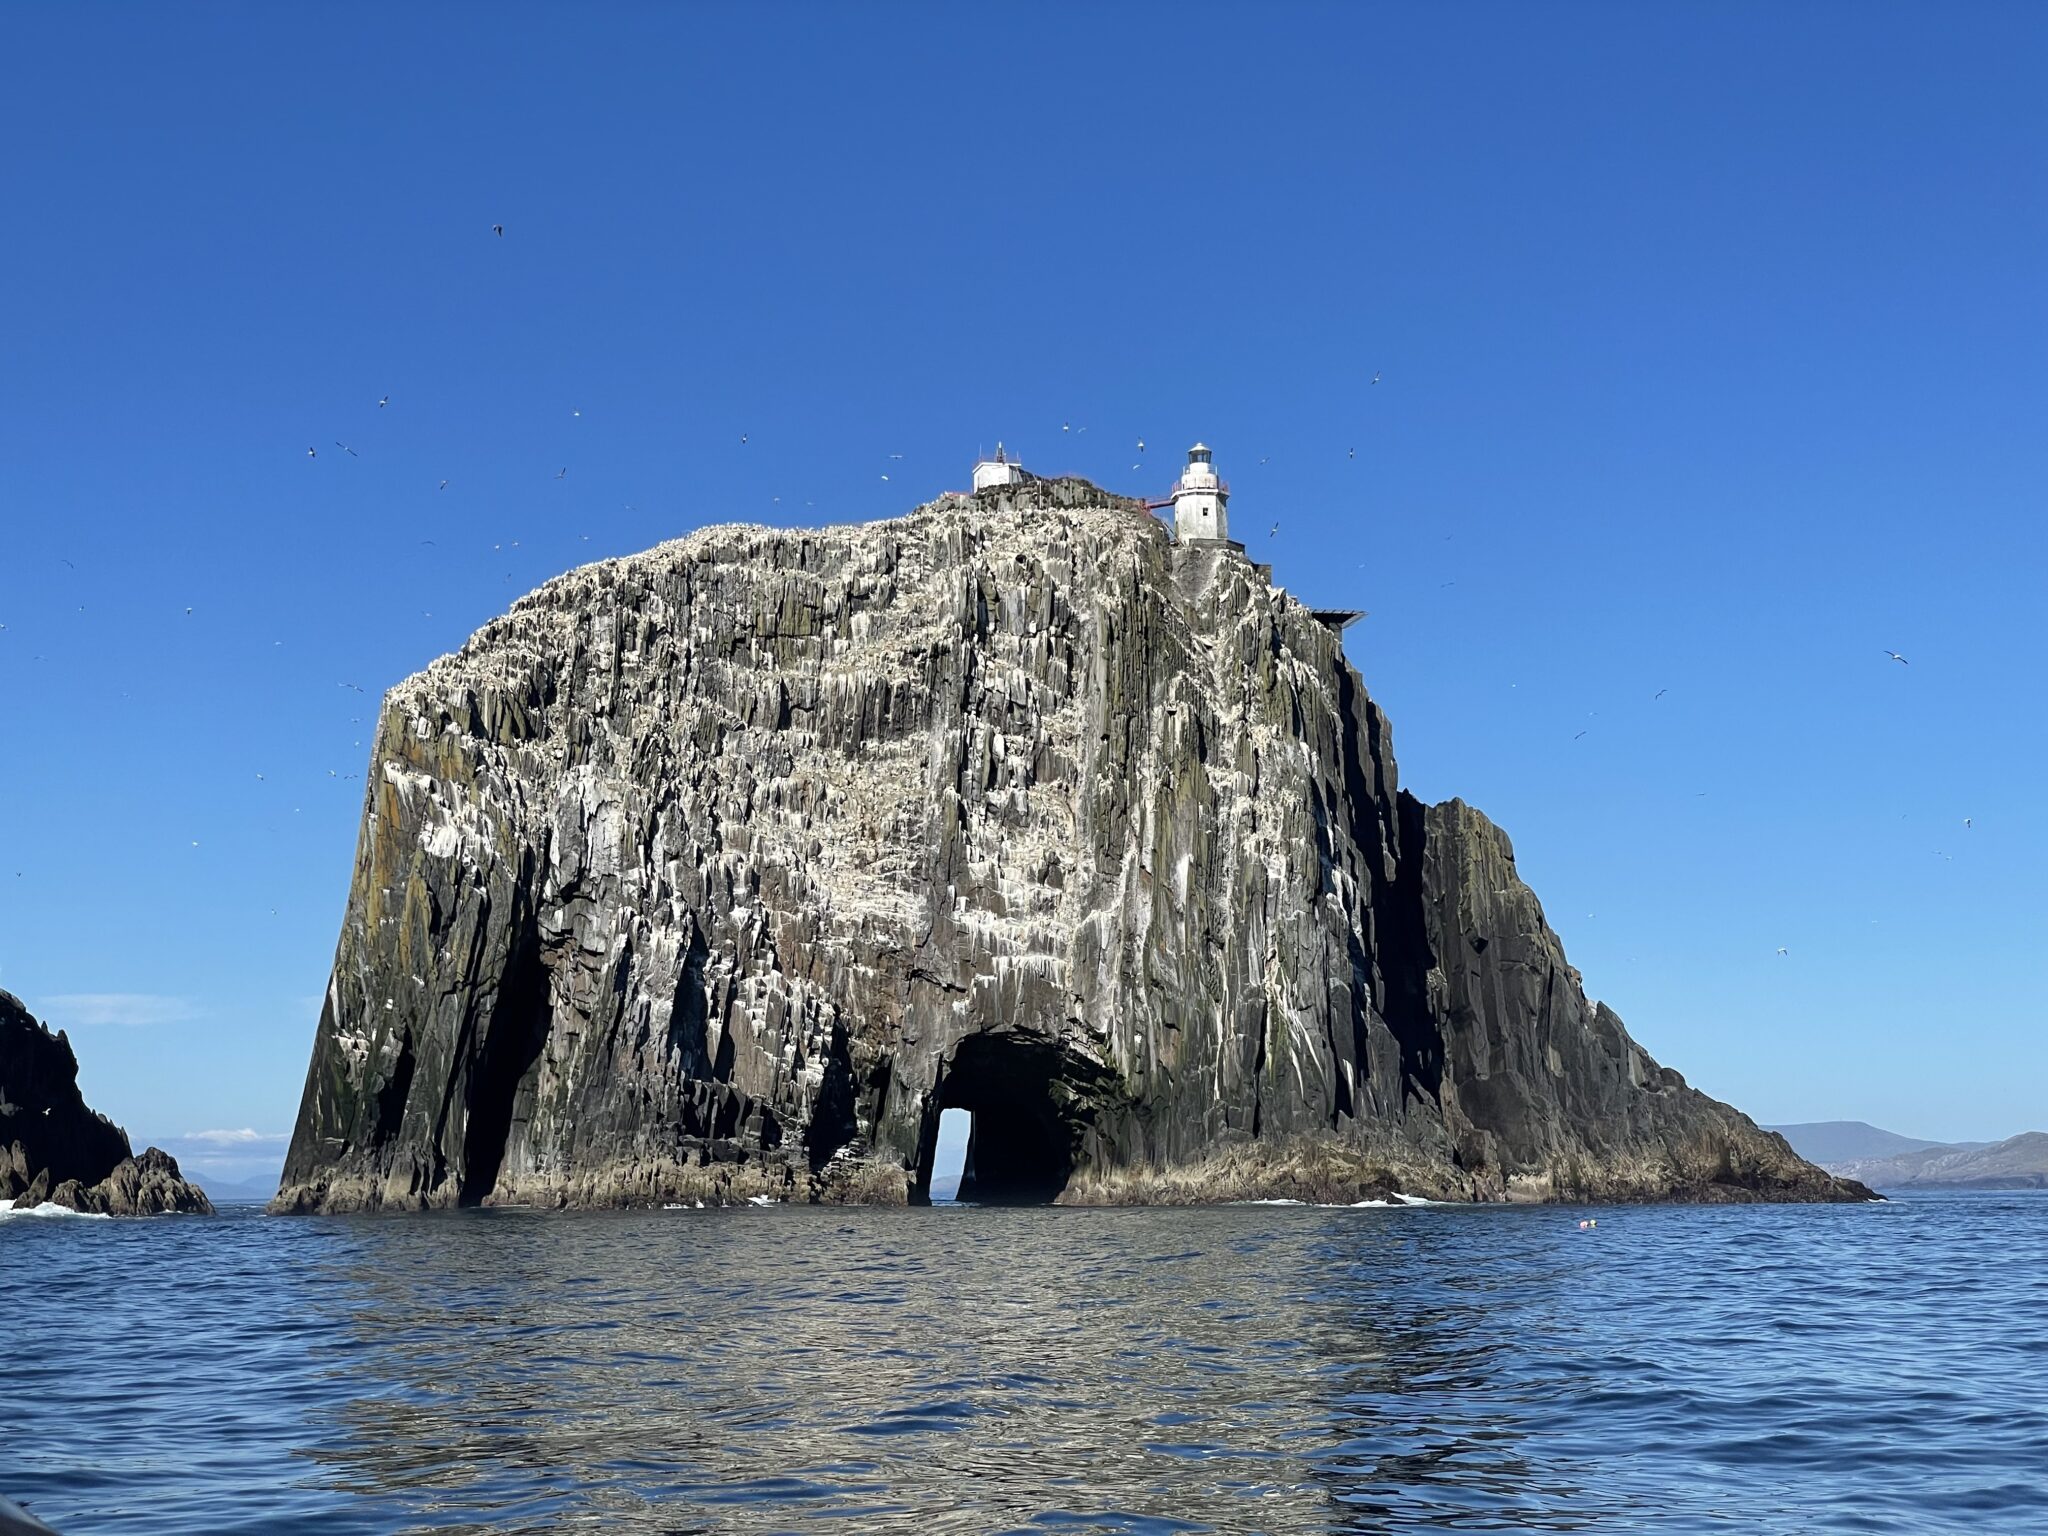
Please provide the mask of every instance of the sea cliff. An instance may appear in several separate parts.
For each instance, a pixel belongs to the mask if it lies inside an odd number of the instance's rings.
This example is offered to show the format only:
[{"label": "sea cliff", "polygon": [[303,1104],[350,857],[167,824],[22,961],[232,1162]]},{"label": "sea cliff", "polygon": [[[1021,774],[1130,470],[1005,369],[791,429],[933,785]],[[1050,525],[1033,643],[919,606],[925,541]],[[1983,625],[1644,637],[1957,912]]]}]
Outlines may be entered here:
[{"label": "sea cliff", "polygon": [[174,1158],[154,1146],[135,1157],[125,1132],[86,1105],[76,1084],[78,1065],[67,1035],[47,1030],[13,994],[0,990],[0,1198],[24,1209],[48,1202],[90,1214],[141,1215],[177,1212],[210,1214],[213,1208],[203,1192],[183,1179]]},{"label": "sea cliff", "polygon": [[974,1111],[974,1193],[1096,1203],[1295,1198],[1834,1200],[1865,1197],[1657,1063],[1583,990],[1499,829],[1462,802],[1426,806],[1399,790],[1388,724],[1328,628],[1232,545],[1179,543],[1141,506],[1079,481],[1026,481],[875,524],[804,531],[728,525],[554,579],[384,699],[347,908],[278,1201],[281,1211],[773,1198],[898,1202],[924,1197],[941,1110]]}]

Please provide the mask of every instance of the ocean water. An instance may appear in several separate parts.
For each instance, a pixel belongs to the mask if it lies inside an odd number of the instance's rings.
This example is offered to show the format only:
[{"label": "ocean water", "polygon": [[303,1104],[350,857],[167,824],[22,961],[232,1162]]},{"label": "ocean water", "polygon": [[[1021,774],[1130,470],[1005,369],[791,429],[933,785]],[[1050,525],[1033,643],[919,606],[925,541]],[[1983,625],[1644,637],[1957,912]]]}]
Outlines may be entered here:
[{"label": "ocean water", "polygon": [[1020,1210],[755,1208],[580,1215],[484,1212],[386,1219],[169,1218],[147,1221],[0,1218],[0,1488],[70,1536],[98,1533],[389,1532],[1987,1532],[2048,1532],[2048,1195],[1968,1195],[1845,1208]]}]

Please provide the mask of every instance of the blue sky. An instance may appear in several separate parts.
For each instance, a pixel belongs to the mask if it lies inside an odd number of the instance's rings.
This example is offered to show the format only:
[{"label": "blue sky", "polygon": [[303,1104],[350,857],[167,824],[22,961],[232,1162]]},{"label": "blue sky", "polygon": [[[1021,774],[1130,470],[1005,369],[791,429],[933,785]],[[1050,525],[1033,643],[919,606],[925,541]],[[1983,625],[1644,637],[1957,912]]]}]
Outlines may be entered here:
[{"label": "blue sky", "polygon": [[[975,450],[1003,437],[1030,467],[1158,494],[1195,437],[1215,444],[1241,534],[1305,600],[1370,609],[1346,644],[1393,724],[1405,784],[1429,799],[1460,795],[1501,821],[1586,981],[1658,1056],[1765,1121],[1853,1116],[1929,1137],[1993,1137],[2048,1123],[2042,611],[2048,424],[2048,16],[2035,6],[1303,7],[577,7],[5,9],[0,20],[0,657],[0,983],[73,1032],[89,1097],[143,1138],[289,1130],[346,892],[376,697],[550,574],[714,522],[875,519],[962,484]],[[275,1141],[173,1142],[191,1155],[274,1161]]]}]

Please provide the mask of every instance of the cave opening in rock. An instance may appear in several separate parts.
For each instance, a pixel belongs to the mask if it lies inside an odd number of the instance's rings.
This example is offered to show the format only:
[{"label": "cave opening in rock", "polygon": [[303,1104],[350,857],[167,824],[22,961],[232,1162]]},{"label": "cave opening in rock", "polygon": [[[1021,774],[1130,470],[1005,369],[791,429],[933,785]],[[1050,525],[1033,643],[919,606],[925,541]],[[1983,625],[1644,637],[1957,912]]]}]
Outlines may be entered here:
[{"label": "cave opening in rock", "polygon": [[955,1199],[988,1204],[1046,1204],[1057,1198],[1076,1169],[1087,1126],[1063,1069],[1068,1065],[1060,1049],[1047,1041],[1008,1035],[974,1035],[962,1041],[948,1067],[927,1120],[916,1188],[927,1199],[935,1181],[941,1124],[948,1111],[963,1111],[971,1117]]},{"label": "cave opening in rock", "polygon": [[972,1134],[973,1116],[968,1110],[949,1108],[941,1111],[938,1136],[931,1164],[929,1196],[935,1202],[956,1200],[965,1174],[968,1145]]}]

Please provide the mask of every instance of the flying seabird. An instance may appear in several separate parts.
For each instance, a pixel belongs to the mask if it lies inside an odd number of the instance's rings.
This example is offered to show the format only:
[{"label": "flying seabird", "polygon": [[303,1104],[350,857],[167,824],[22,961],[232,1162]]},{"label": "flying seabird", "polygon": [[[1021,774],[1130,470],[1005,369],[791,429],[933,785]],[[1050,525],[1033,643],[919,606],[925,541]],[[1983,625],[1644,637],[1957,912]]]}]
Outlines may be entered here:
[{"label": "flying seabird", "polygon": [[315,448],[308,446],[307,453],[309,458],[317,458],[317,452]]},{"label": "flying seabird", "polygon": [[1788,956],[1789,952],[1787,947],[1779,946],[1776,951],[1777,955],[1782,956]]},{"label": "flying seabird", "polygon": [[357,456],[356,451],[337,440],[336,446],[353,456]]},{"label": "flying seabird", "polygon": [[492,225],[494,235],[502,238],[504,231],[504,227],[501,223]]},{"label": "flying seabird", "polygon": [[390,397],[386,394],[377,401],[379,408],[383,408],[388,407]]},{"label": "flying seabird", "polygon": [[1896,652],[1888,649],[1884,652],[1889,658],[1902,665],[1909,665],[1908,659]]},{"label": "flying seabird", "polygon": [[1381,373],[1377,370],[1371,380],[1371,384],[1375,385],[1381,381]]}]

